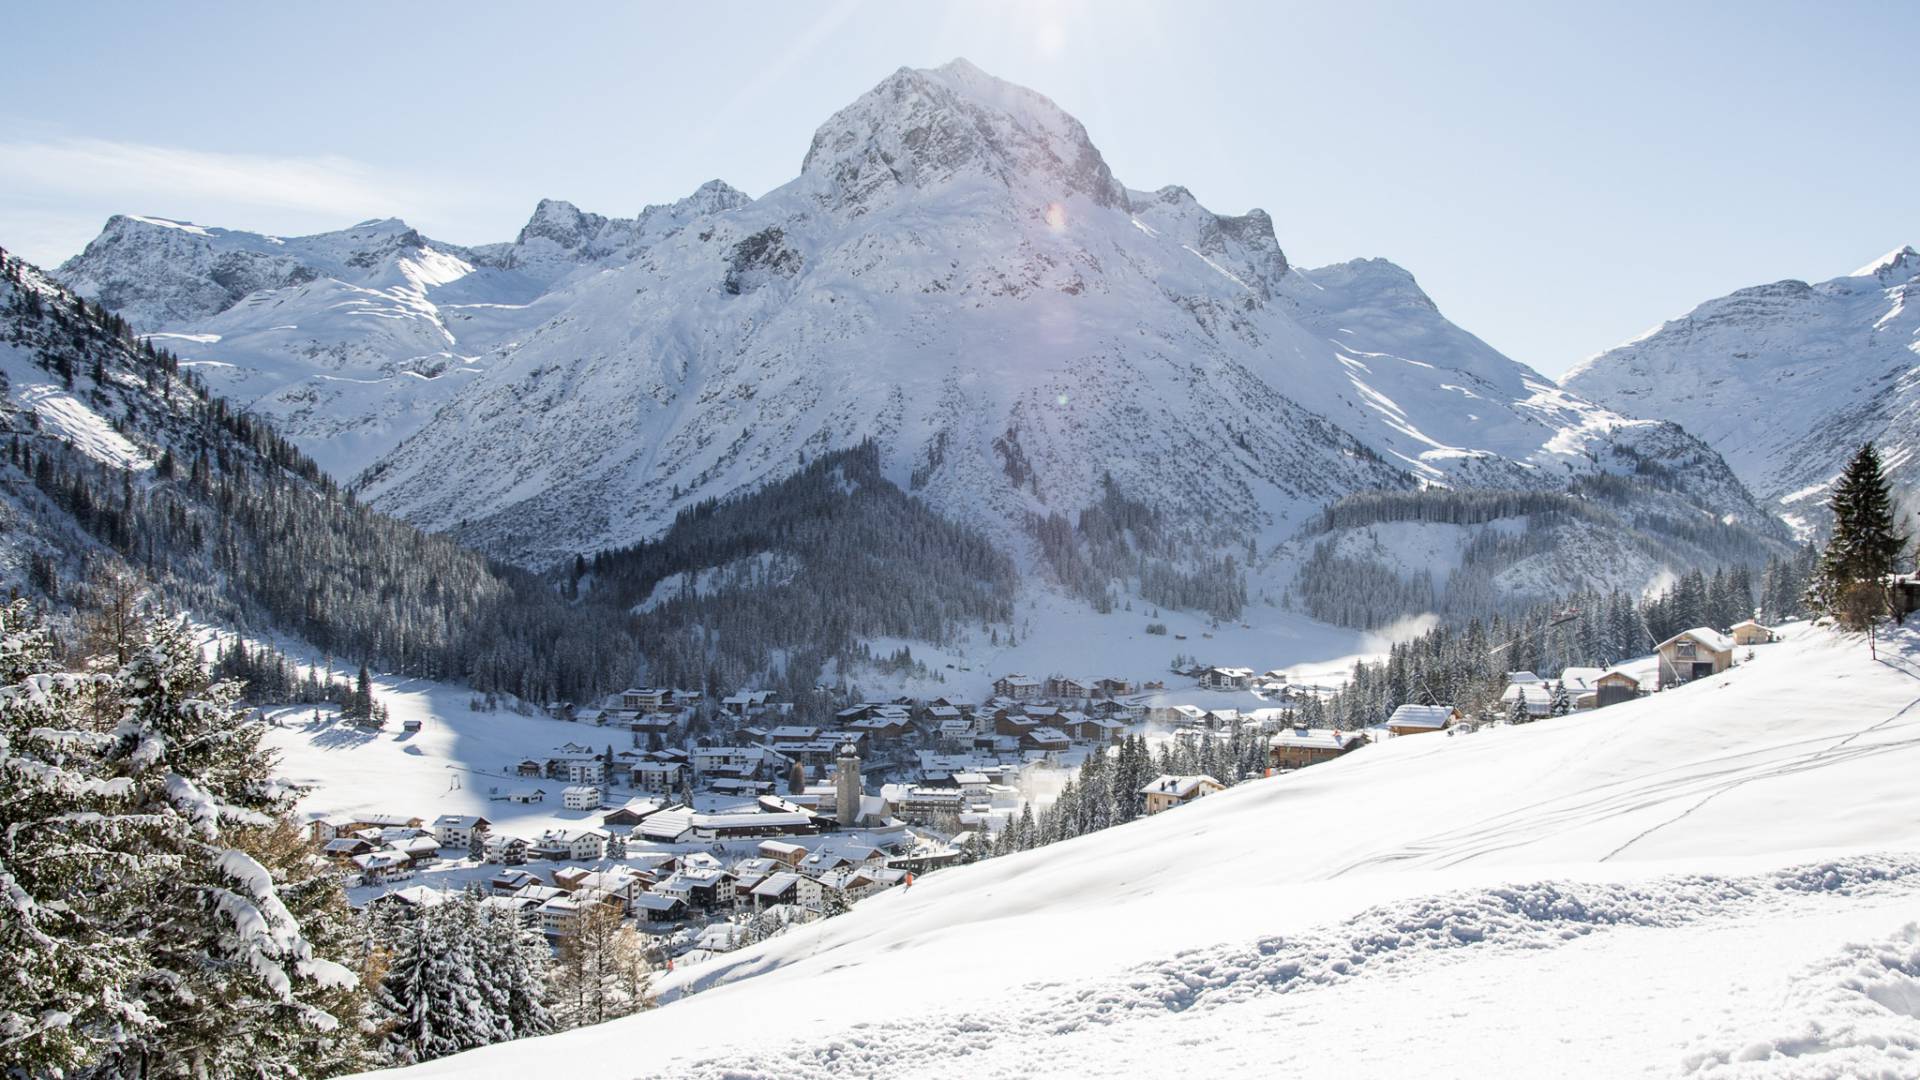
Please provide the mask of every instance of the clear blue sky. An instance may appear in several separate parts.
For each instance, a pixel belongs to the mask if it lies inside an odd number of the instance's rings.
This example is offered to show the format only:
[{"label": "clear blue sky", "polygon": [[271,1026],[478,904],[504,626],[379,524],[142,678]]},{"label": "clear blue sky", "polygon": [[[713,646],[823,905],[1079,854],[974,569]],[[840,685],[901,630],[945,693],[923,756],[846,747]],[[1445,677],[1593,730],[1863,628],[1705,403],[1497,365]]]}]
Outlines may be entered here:
[{"label": "clear blue sky", "polygon": [[1082,120],[1120,179],[1138,189],[1179,182],[1216,212],[1266,208],[1297,265],[1383,255],[1411,269],[1450,317],[1508,353],[1553,374],[1710,296],[1766,280],[1834,277],[1920,235],[1920,150],[1910,104],[1920,4],[1185,3],[735,3],[691,7],[449,4],[13,5],[0,73],[0,244],[48,264],[75,252],[117,210],[289,234],[338,227],[372,216],[402,216],[432,236],[466,244],[510,238],[543,195],[626,216],[718,176],[757,196],[794,176],[816,125],[895,69],[966,57],[990,72],[1044,92]]}]

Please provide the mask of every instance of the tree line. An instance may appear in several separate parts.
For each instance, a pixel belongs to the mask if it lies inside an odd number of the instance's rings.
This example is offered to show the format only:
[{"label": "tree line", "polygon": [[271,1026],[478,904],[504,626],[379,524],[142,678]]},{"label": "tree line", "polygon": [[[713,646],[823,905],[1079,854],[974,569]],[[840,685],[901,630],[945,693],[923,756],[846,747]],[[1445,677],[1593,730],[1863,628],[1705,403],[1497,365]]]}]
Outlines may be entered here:
[{"label": "tree line", "polygon": [[1102,474],[1100,499],[1080,512],[1074,522],[1058,511],[1045,515],[1029,514],[1025,526],[1038,545],[1042,559],[1057,583],[1104,614],[1116,608],[1116,592],[1131,589],[1148,603],[1177,609],[1201,611],[1219,619],[1238,619],[1248,599],[1244,567],[1216,536],[1207,536],[1193,523],[1174,528],[1161,510],[1121,492],[1110,474]]},{"label": "tree line", "polygon": [[1819,550],[1809,545],[1767,561],[1757,586],[1745,565],[1718,568],[1711,576],[1697,570],[1681,575],[1660,592],[1640,599],[1624,592],[1584,593],[1532,606],[1517,615],[1468,620],[1463,624],[1443,623],[1414,638],[1392,645],[1382,662],[1357,662],[1344,688],[1324,699],[1310,696],[1296,704],[1303,724],[1354,730],[1381,723],[1401,704],[1448,704],[1481,719],[1498,719],[1508,711],[1500,702],[1508,671],[1530,671],[1551,680],[1569,666],[1606,667],[1651,653],[1659,642],[1684,630],[1702,626],[1722,631],[1750,617],[1776,622],[1813,615],[1805,594],[1818,566]]},{"label": "tree line", "polygon": [[1235,724],[1224,733],[1205,732],[1197,736],[1181,736],[1163,741],[1155,752],[1139,733],[1122,739],[1110,750],[1096,750],[1066,781],[1055,799],[1036,815],[1029,802],[991,841],[977,832],[962,845],[963,859],[968,862],[1030,849],[1126,823],[1144,813],[1140,790],[1161,775],[1208,775],[1226,787],[1266,775],[1269,758],[1267,737],[1243,724]]},{"label": "tree line", "polygon": [[[1653,566],[1747,565],[1750,569],[1792,550],[1779,523],[1762,527],[1702,514],[1687,498],[1682,480],[1657,462],[1626,455],[1639,465],[1631,476],[1600,473],[1575,479],[1566,491],[1428,489],[1358,493],[1338,500],[1323,510],[1306,535],[1314,541],[1283,600],[1321,621],[1361,629],[1379,629],[1410,615],[1432,612],[1451,622],[1514,615],[1550,597],[1507,581],[1513,568],[1524,563],[1567,580],[1555,593],[1592,592],[1601,586],[1587,577],[1586,566],[1636,559]],[[1422,567],[1402,575],[1334,531],[1348,534],[1397,523],[1475,526],[1506,520],[1521,523],[1518,529],[1481,529],[1464,542],[1457,567],[1441,575]]]}]

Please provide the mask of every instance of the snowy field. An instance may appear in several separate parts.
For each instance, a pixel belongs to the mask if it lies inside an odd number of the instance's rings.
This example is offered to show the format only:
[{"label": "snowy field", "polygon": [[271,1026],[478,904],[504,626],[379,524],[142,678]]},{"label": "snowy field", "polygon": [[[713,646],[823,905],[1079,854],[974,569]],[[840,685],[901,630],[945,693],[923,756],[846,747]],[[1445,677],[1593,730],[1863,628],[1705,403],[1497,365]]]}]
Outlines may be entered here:
[{"label": "snowy field", "polygon": [[481,1050],[416,1067],[419,1076],[520,1077],[564,1059],[571,1077],[1134,1076],[1169,1070],[1230,1075],[1914,1076],[1920,1065],[1920,638],[1908,632],[1871,661],[1862,642],[1795,627],[1786,640],[1712,680],[1595,713],[1468,735],[1400,738],[1297,773],[1242,785],[1187,808],[1050,847],[939,873],[863,902],[848,914],[660,978],[665,1008],[600,1027]]},{"label": "snowy field", "polygon": [[[848,676],[867,695],[902,693],[926,697],[957,695],[982,700],[990,696],[992,680],[1003,674],[1022,673],[1038,678],[1057,673],[1086,678],[1117,676],[1140,682],[1165,680],[1170,694],[1192,686],[1192,681],[1169,674],[1176,653],[1206,665],[1285,671],[1294,680],[1330,685],[1344,684],[1356,659],[1377,659],[1395,641],[1416,636],[1433,626],[1432,616],[1408,620],[1379,634],[1333,626],[1278,607],[1250,603],[1243,621],[1218,621],[1193,612],[1153,608],[1134,597],[1132,609],[1099,614],[1083,603],[1040,586],[1021,589],[1015,619],[1020,635],[1015,645],[997,644],[971,635],[949,651],[925,643],[883,638],[867,643],[877,657],[906,646],[941,679],[885,678],[868,673]],[[1271,704],[1242,694],[1243,701],[1229,701],[1229,695],[1201,692],[1168,700],[1217,707],[1256,708]],[[1166,625],[1166,635],[1145,633],[1149,622]]]},{"label": "snowy field", "polygon": [[[441,813],[485,815],[501,831],[527,837],[550,827],[598,825],[600,813],[562,810],[559,795],[566,782],[508,776],[510,765],[528,756],[548,757],[561,743],[574,742],[596,749],[631,749],[630,733],[502,710],[477,712],[469,707],[472,692],[442,683],[377,678],[375,697],[391,711],[385,731],[369,732],[339,719],[334,708],[292,707],[273,710],[268,717],[280,726],[269,730],[268,744],[280,755],[280,775],[314,789],[298,806],[303,817],[367,813],[418,816],[430,821]],[[489,797],[494,788],[503,793],[523,786],[546,789],[546,803],[518,804]],[[421,731],[403,732],[403,723],[419,720]]]}]

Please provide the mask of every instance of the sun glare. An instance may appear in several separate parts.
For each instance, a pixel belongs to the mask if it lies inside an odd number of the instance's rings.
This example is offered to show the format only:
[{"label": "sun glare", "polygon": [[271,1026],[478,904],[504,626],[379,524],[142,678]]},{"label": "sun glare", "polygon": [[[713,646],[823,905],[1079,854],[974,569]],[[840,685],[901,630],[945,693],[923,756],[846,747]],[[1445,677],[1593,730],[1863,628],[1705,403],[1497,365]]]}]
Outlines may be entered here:
[{"label": "sun glare", "polygon": [[1067,221],[1066,213],[1063,206],[1056,202],[1049,204],[1045,212],[1045,219],[1050,229],[1056,233],[1064,232]]}]

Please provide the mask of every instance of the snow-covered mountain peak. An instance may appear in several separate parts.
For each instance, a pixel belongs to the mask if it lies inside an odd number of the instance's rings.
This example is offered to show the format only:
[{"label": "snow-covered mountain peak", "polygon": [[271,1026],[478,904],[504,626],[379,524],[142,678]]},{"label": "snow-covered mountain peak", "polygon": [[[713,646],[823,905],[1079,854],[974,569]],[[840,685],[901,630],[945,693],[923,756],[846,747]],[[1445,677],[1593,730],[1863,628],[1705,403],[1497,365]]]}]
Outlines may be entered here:
[{"label": "snow-covered mountain peak", "polygon": [[1219,215],[1205,208],[1186,187],[1169,184],[1153,192],[1126,191],[1127,203],[1135,226],[1145,230],[1156,239],[1166,238],[1186,245],[1195,254],[1230,273],[1242,286],[1266,300],[1278,289],[1290,266],[1275,234],[1271,217],[1257,207],[1240,216]]},{"label": "snow-covered mountain peak", "polygon": [[1126,194],[1079,122],[1041,94],[990,76],[962,59],[934,69],[902,68],[818,128],[802,166],[802,175],[824,183],[831,203],[856,217],[882,204],[915,197],[936,188],[984,180],[998,182],[1024,201],[1057,202],[1078,194],[1101,206],[1125,208]]},{"label": "snow-covered mountain peak", "polygon": [[359,239],[383,236],[395,236],[407,234],[419,235],[404,220],[396,217],[366,219],[351,226],[340,233]]},{"label": "snow-covered mountain peak", "polygon": [[1792,279],[1746,288],[1709,300],[1647,334],[1576,365],[1562,380],[1568,388],[1627,413],[1674,421],[1716,448],[1745,483],[1803,525],[1819,525],[1827,485],[1863,440],[1874,439],[1892,465],[1898,483],[1911,483],[1920,457],[1920,382],[1914,375],[1920,335],[1920,253],[1902,246],[1851,274],[1812,284]]},{"label": "snow-covered mountain peak", "polygon": [[620,219],[585,211],[566,200],[543,198],[511,244],[488,245],[474,250],[475,257],[483,264],[515,271],[549,287],[582,268],[624,264],[649,246],[699,218],[747,206],[753,199],[721,180],[708,180],[688,196],[671,203],[649,205],[634,218]]},{"label": "snow-covered mountain peak", "polygon": [[222,229],[212,229],[189,222],[145,215],[123,215],[117,214],[110,217],[104,230],[121,232],[143,228],[154,228],[178,231],[200,236],[208,236],[226,232]]},{"label": "snow-covered mountain peak", "polygon": [[1360,258],[1302,271],[1311,284],[1326,292],[1336,290],[1364,292],[1376,306],[1397,306],[1437,312],[1437,306],[1419,285],[1414,275],[1403,267],[1384,258]]},{"label": "snow-covered mountain peak", "polygon": [[702,184],[690,195],[672,204],[649,205],[642,215],[659,211],[666,211],[678,214],[704,214],[721,212],[738,208],[747,205],[753,201],[750,196],[720,179],[713,179]]},{"label": "snow-covered mountain peak", "polygon": [[223,310],[255,289],[301,284],[320,275],[318,271],[287,250],[279,238],[213,228],[153,216],[115,215],[108,220],[100,235],[60,268],[59,277],[80,293],[123,315],[138,327],[157,327],[205,317]]},{"label": "snow-covered mountain peak", "polygon": [[1885,281],[1893,279],[1908,279],[1920,273],[1920,254],[1912,245],[1902,245],[1848,275],[1855,278],[1872,277]]},{"label": "snow-covered mountain peak", "polygon": [[574,204],[564,200],[544,198],[538,202],[532,215],[516,236],[515,244],[523,245],[536,238],[548,239],[568,249],[577,248],[587,236],[605,224],[607,220],[603,215],[585,213]]}]

